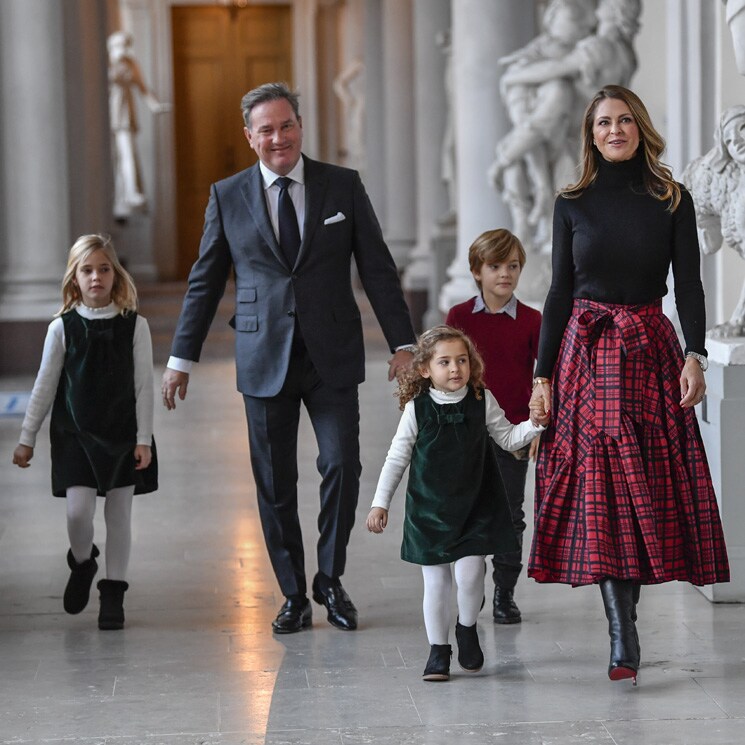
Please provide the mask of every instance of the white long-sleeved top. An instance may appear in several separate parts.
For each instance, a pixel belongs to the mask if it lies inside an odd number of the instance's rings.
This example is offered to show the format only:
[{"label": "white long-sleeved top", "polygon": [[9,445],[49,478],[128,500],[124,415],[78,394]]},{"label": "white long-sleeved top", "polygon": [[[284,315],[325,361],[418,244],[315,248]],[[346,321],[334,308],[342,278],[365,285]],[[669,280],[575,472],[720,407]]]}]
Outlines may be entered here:
[{"label": "white long-sleeved top", "polygon": [[[37,434],[54,401],[64,363],[66,349],[63,320],[59,316],[51,322],[47,331],[40,366],[28,404],[19,439],[20,444],[35,448]],[[149,327],[145,318],[138,315],[136,321],[133,342],[134,376],[137,428],[137,444],[150,445],[152,440],[154,402],[152,345]],[[90,308],[80,304],[74,309],[83,317],[89,319],[111,319],[120,313],[120,307],[112,303],[102,308]]]},{"label": "white long-sleeved top", "polygon": [[[418,429],[413,399],[405,405],[395,436],[393,439],[380,475],[374,498],[371,507],[378,507],[388,510],[393,496],[410,461],[418,433]],[[491,392],[485,389],[485,424],[490,435],[502,449],[511,451],[518,450],[527,444],[546,428],[542,426],[535,426],[528,420],[515,425],[509,421]],[[452,404],[460,402],[467,394],[469,387],[465,386],[455,392],[446,392],[430,388],[429,395],[436,404]]]}]

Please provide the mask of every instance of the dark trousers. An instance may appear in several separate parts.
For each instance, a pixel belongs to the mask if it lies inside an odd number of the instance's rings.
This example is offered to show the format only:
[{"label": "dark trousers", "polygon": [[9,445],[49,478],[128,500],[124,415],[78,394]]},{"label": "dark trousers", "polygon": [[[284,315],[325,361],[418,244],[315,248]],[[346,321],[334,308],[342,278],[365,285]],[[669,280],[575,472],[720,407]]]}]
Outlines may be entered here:
[{"label": "dark trousers", "polygon": [[[510,452],[504,450],[492,441],[498,464],[505,488],[512,516],[513,526],[519,543],[522,549],[523,535],[526,528],[525,514],[523,509],[528,466],[529,460],[519,460]],[[514,589],[522,568],[522,550],[494,555],[492,560],[494,584],[504,589]]]},{"label": "dark trousers", "polygon": [[301,401],[305,405],[316,437],[319,453],[316,464],[321,477],[317,551],[318,569],[329,577],[340,577],[345,569],[347,545],[354,521],[358,497],[361,468],[359,449],[359,403],[357,386],[339,389],[324,385],[304,348],[294,351],[284,386],[276,396],[265,398],[244,396],[248,426],[252,468],[257,490],[258,507],[268,553],[281,590],[285,596],[307,594],[303,544],[298,511],[297,476],[297,443]]}]

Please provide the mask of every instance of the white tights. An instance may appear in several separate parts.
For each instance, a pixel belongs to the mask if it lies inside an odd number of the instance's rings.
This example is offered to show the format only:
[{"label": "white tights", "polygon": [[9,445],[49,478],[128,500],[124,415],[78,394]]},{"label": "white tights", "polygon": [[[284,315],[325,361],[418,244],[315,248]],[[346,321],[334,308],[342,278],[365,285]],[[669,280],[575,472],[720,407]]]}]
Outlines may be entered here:
[{"label": "white tights", "polygon": [[[106,494],[104,512],[106,527],[106,578],[114,580],[125,580],[129,561],[131,545],[131,511],[134,492],[134,485],[109,490]],[[68,535],[73,556],[78,564],[90,558],[93,544],[94,520],[97,496],[95,488],[75,486],[67,488],[66,495]]]},{"label": "white tights", "polygon": [[471,626],[476,623],[484,595],[485,556],[466,556],[450,564],[422,566],[424,585],[423,614],[429,643],[441,645],[448,643],[448,636],[451,624],[451,604],[453,577],[454,572],[457,591],[458,622],[464,626]]}]

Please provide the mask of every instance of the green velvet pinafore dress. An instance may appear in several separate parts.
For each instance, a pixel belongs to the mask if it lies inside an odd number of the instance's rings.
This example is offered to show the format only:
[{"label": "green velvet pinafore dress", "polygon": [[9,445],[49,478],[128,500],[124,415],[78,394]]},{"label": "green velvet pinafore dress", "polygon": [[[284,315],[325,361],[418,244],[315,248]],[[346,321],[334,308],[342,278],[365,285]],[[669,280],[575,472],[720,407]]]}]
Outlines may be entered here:
[{"label": "green velvet pinafore dress", "polygon": [[105,319],[86,319],[73,310],[61,315],[64,328],[66,352],[51,416],[50,429],[52,472],[52,493],[58,497],[65,497],[68,486],[84,486],[96,489],[99,496],[104,496],[110,489],[133,485],[137,494],[152,492],[158,488],[158,469],[155,442],[151,441],[152,459],[149,467],[141,471],[135,470],[134,450],[137,443],[137,425],[135,404],[133,342],[137,313]]},{"label": "green velvet pinafore dress", "polygon": [[499,554],[519,550],[519,545],[513,529],[511,515],[504,487],[485,423],[485,399],[477,399],[470,387],[464,399],[455,404],[437,404],[426,391],[414,399],[418,435],[412,452],[407,489],[401,558],[406,561],[422,565],[449,563],[466,556]]}]

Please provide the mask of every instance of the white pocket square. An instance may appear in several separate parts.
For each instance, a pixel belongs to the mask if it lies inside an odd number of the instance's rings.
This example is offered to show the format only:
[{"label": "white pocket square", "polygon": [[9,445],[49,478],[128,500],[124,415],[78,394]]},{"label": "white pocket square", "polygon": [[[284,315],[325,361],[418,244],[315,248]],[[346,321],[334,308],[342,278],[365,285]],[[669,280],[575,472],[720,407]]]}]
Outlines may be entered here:
[{"label": "white pocket square", "polygon": [[344,214],[339,211],[333,216],[329,217],[324,220],[324,225],[328,225],[344,221],[346,218]]}]

